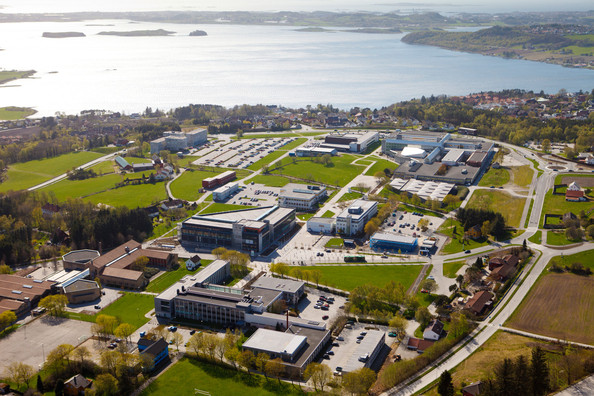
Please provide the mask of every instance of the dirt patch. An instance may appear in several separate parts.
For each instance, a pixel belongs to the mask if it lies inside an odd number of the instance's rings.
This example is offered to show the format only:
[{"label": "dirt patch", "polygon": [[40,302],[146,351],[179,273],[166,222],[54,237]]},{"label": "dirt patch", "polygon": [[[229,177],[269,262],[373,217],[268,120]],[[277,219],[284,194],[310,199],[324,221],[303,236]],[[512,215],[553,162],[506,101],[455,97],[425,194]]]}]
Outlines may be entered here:
[{"label": "dirt patch", "polygon": [[560,339],[592,344],[594,343],[594,335],[592,331],[594,327],[594,277],[586,277],[570,274],[550,274],[543,277],[536,285],[514,315],[510,321],[509,326],[517,329]]},{"label": "dirt patch", "polygon": [[573,182],[575,181],[579,186],[583,188],[586,187],[594,187],[594,177],[590,177],[568,176],[564,176],[562,179],[562,184],[566,184],[568,185]]}]

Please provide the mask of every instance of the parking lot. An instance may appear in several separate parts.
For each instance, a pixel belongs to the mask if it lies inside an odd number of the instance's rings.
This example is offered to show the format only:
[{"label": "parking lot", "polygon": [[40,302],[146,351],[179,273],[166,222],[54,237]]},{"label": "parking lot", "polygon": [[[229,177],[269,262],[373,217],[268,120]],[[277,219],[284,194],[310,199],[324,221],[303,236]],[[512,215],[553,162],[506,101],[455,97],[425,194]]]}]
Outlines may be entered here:
[{"label": "parking lot", "polygon": [[194,155],[202,155],[192,163],[195,165],[214,166],[230,168],[238,168],[243,169],[248,167],[257,161],[272,153],[287,144],[295,140],[297,138],[273,138],[269,139],[244,139],[233,141],[227,144],[223,144],[218,142],[193,154]]},{"label": "parking lot", "polygon": [[280,192],[280,188],[276,187],[271,187],[260,184],[248,184],[247,186],[231,197],[225,203],[240,205],[263,206],[267,206],[276,205],[278,200],[278,195]]},{"label": "parking lot", "polygon": [[[436,252],[444,241],[444,237],[443,239],[434,234],[445,219],[434,216],[425,215],[419,212],[401,211],[396,211],[384,221],[381,227],[383,232],[393,234],[411,236],[419,239],[419,247],[425,239],[433,237],[436,238],[436,248],[432,249],[433,254]],[[419,223],[424,218],[427,222],[428,231],[422,231],[421,227],[419,227]]]},{"label": "parking lot", "polygon": [[[298,306],[300,317],[309,320],[331,323],[332,320],[344,312],[342,308],[346,302],[346,298],[344,297],[323,292],[312,288],[307,288],[307,297],[301,300]],[[328,304],[328,309],[316,309],[315,307],[320,296],[330,297],[334,297],[334,302]],[[323,319],[324,316],[328,316],[328,319]]]}]

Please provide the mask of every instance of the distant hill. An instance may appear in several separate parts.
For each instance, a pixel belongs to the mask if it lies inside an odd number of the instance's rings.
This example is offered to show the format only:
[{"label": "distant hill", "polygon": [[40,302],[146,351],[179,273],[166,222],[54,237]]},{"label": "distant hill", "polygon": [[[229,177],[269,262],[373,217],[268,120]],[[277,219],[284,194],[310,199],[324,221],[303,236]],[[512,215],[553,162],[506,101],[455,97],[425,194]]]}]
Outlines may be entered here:
[{"label": "distant hill", "polygon": [[163,29],[158,29],[156,30],[147,30],[125,31],[104,31],[97,33],[100,35],[104,35],[123,36],[127,37],[148,36],[168,36],[176,33],[172,31],[167,31]]},{"label": "distant hill", "polygon": [[83,37],[87,36],[83,33],[81,32],[44,32],[41,37],[50,38],[62,38],[79,37]]}]

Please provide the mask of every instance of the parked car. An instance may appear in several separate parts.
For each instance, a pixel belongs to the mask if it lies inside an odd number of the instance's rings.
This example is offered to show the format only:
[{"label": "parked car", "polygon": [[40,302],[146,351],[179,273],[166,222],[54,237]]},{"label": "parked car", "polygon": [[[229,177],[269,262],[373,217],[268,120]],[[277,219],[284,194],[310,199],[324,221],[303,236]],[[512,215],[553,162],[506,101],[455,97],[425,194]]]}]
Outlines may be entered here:
[{"label": "parked car", "polygon": [[322,316],[323,321],[324,320],[326,320],[330,317],[327,315],[326,315]]},{"label": "parked car", "polygon": [[390,337],[397,337],[397,333],[393,332],[389,332],[388,335]]},{"label": "parked car", "polygon": [[169,331],[173,332],[177,331],[177,327],[175,326],[169,326],[168,329]]},{"label": "parked car", "polygon": [[340,336],[338,336],[337,339],[339,341],[344,341],[344,337]]},{"label": "parked car", "polygon": [[95,305],[94,308],[95,309],[99,310],[100,308],[101,310],[101,306],[99,305]]},{"label": "parked car", "polygon": [[191,330],[190,333],[190,335],[194,335],[196,331],[197,330]]}]

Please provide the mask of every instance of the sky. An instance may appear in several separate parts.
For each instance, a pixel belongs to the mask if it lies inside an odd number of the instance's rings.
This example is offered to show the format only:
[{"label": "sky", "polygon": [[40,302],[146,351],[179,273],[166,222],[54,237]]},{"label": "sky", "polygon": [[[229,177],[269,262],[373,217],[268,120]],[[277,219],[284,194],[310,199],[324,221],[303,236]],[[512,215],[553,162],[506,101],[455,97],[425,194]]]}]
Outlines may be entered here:
[{"label": "sky", "polygon": [[584,11],[594,9],[594,2],[590,0],[496,0],[407,0],[403,1],[383,0],[230,0],[50,0],[0,0],[0,12],[15,13],[56,12],[101,11],[148,11],[171,10],[216,11],[312,11],[318,10],[339,12],[356,11],[387,12],[399,10],[404,11],[419,10],[432,10],[442,12],[485,12],[489,13],[519,11]]}]

